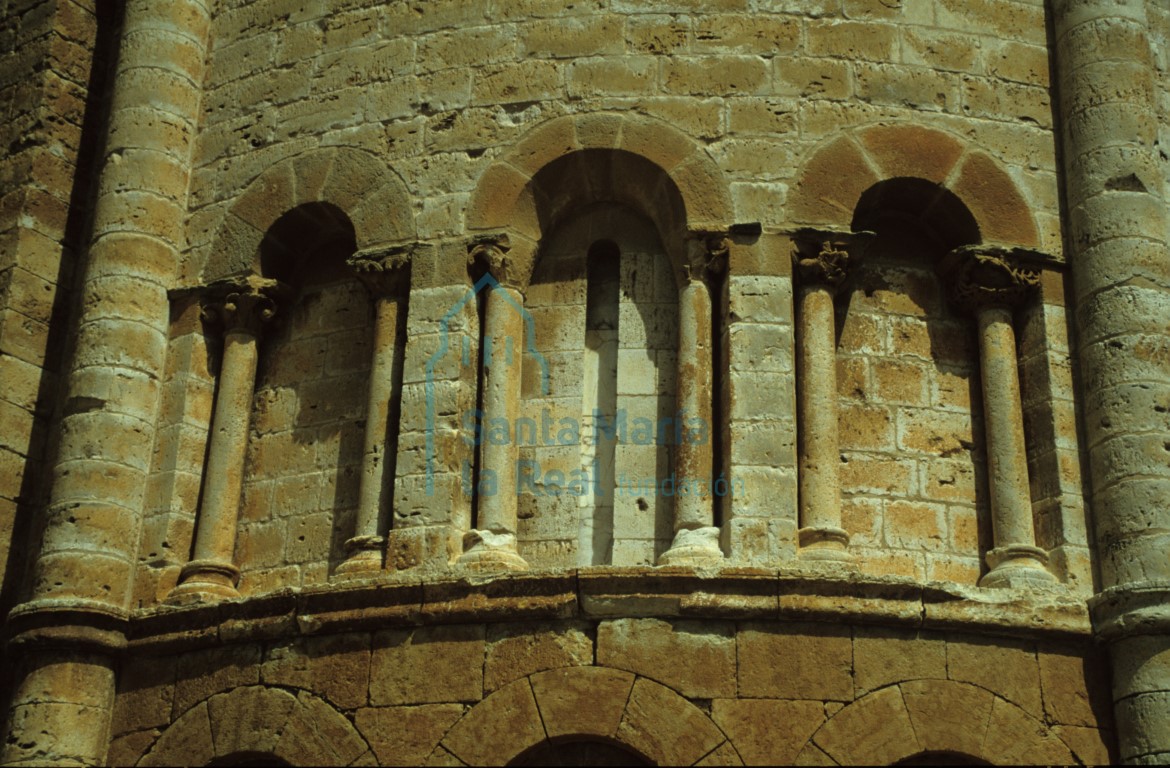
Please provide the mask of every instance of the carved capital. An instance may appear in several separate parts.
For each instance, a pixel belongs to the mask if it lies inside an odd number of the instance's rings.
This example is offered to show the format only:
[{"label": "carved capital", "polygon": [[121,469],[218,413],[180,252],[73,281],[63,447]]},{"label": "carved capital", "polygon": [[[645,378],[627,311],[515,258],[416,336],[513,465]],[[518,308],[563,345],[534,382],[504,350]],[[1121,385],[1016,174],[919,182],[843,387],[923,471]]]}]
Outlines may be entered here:
[{"label": "carved capital", "polygon": [[794,272],[803,285],[820,285],[834,291],[843,283],[850,269],[861,260],[875,235],[871,232],[838,232],[823,230],[802,229],[794,234],[793,239],[796,247],[793,253]]},{"label": "carved capital", "polygon": [[940,264],[940,270],[950,287],[951,300],[964,311],[974,311],[986,307],[1014,308],[1024,301],[1039,285],[1040,271],[1028,265],[1036,255],[1024,249],[1006,248],[991,246],[964,246],[950,252]]},{"label": "carved capital", "polygon": [[468,267],[477,277],[486,271],[500,284],[509,287],[517,287],[518,277],[515,266],[508,256],[511,246],[511,241],[506,233],[493,233],[475,236],[468,244]]},{"label": "carved capital", "polygon": [[291,297],[291,291],[288,286],[275,280],[250,275],[246,277],[220,281],[209,285],[203,300],[203,316],[205,320],[220,325],[226,332],[243,331],[259,338],[263,329],[276,315],[281,304]]},{"label": "carved capital", "polygon": [[683,276],[686,281],[703,280],[710,274],[715,275],[723,273],[726,269],[731,245],[729,231],[717,231],[697,230],[688,233],[688,249],[687,260],[683,268]]},{"label": "carved capital", "polygon": [[366,286],[374,297],[390,295],[402,289],[405,275],[409,273],[409,266],[413,257],[415,244],[367,249],[356,253],[347,260],[347,265]]}]

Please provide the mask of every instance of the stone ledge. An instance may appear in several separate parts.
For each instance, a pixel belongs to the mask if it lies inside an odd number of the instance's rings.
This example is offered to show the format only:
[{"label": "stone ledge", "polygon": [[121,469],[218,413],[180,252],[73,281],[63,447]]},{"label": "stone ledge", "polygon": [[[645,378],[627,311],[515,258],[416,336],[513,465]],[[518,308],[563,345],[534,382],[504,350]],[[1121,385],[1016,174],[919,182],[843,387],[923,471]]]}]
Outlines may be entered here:
[{"label": "stone ledge", "polygon": [[957,629],[1020,637],[1088,637],[1091,630],[1086,602],[1061,590],[982,589],[938,582],[922,584],[899,578],[870,578],[793,569],[735,568],[633,568],[597,567],[565,571],[533,572],[489,578],[449,578],[425,582],[383,577],[318,588],[289,589],[258,597],[192,607],[161,606],[136,613],[128,623],[129,649],[155,653],[281,637],[440,624],[562,619],[596,620],[622,617],[845,622],[940,630]]}]

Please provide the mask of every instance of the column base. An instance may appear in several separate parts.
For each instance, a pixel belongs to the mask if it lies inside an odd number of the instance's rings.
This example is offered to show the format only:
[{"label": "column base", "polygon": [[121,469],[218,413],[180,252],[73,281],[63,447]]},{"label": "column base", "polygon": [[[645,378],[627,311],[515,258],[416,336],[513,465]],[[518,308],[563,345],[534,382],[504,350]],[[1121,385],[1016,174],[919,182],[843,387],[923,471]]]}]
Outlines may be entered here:
[{"label": "column base", "polygon": [[508,533],[496,533],[485,530],[472,530],[464,535],[464,552],[457,562],[460,567],[480,573],[517,572],[530,570],[528,564],[517,552],[515,535]]},{"label": "column base", "polygon": [[848,562],[852,560],[852,554],[848,551],[849,535],[845,530],[839,528],[825,526],[801,528],[798,532],[798,559],[808,561]]},{"label": "column base", "polygon": [[348,553],[347,559],[338,565],[332,577],[333,580],[345,580],[368,577],[382,572],[386,539],[380,536],[365,536],[356,536],[346,541],[345,547]]},{"label": "column base", "polygon": [[990,550],[986,553],[985,558],[990,570],[979,581],[978,586],[988,588],[1001,588],[1049,586],[1058,583],[1055,577],[1047,568],[1047,553],[1040,548],[1024,545],[1010,545]]},{"label": "column base", "polygon": [[240,571],[234,564],[208,560],[193,560],[186,564],[180,572],[180,582],[170,593],[165,602],[174,605],[216,602],[224,600],[237,599],[241,597],[237,589],[240,577]]},{"label": "column base", "polygon": [[463,533],[449,524],[425,526],[414,526],[392,529],[386,537],[385,569],[390,573],[407,572],[446,573],[463,553]]},{"label": "column base", "polygon": [[699,567],[715,565],[723,561],[724,555],[719,543],[720,529],[715,526],[693,529],[682,529],[677,532],[670,548],[659,557],[658,566],[695,566]]}]

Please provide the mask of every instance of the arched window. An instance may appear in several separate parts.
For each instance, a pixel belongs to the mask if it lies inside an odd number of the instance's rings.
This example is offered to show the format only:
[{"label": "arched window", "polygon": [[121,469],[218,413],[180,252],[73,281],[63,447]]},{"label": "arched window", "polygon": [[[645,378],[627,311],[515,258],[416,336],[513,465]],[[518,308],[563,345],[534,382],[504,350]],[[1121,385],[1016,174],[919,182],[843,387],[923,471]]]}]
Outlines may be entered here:
[{"label": "arched window", "polygon": [[[670,420],[676,407],[677,287],[672,266],[653,224],[626,206],[604,203],[586,207],[565,219],[543,245],[525,299],[535,330],[535,347],[546,357],[549,369],[549,392],[541,394],[539,371],[525,358],[522,416],[542,427],[534,445],[520,440],[519,537],[521,555],[532,565],[651,565],[671,545],[672,496],[661,493],[661,480],[671,475],[674,432],[658,428]],[[561,474],[586,481],[579,492],[558,493]],[[576,439],[560,432],[567,418],[578,428]]]},{"label": "arched window", "polygon": [[325,582],[330,567],[345,558],[344,540],[352,534],[358,499],[365,410],[372,342],[371,303],[368,291],[345,264],[356,249],[353,227],[345,213],[326,202],[303,204],[282,215],[267,232],[261,251],[262,274],[292,286],[295,298],[265,340],[257,377],[236,555],[242,574],[241,589],[251,593],[266,591],[270,586]]}]

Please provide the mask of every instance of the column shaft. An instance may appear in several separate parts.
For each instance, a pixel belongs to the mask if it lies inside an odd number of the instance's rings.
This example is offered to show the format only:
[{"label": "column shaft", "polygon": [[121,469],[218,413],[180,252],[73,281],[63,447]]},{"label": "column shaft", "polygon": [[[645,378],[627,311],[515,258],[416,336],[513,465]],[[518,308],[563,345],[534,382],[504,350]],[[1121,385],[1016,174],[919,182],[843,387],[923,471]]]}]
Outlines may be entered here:
[{"label": "column shaft", "polygon": [[337,568],[339,573],[375,571],[381,570],[385,540],[383,532],[391,505],[393,479],[388,469],[397,453],[397,441],[390,438],[389,414],[395,386],[394,369],[400,299],[396,296],[378,296],[375,300],[375,317],[373,351],[369,376],[362,471],[359,490],[359,505],[354,537],[346,543],[351,556]]},{"label": "column shaft", "polygon": [[[701,280],[690,280],[680,292],[677,367],[677,419],[681,420],[677,434],[683,437],[675,447],[675,478],[677,486],[689,488],[687,493],[676,495],[674,509],[674,532],[710,527],[714,525],[714,511],[711,487],[713,482],[712,417],[712,395],[711,302],[708,288]],[[706,493],[690,492],[706,487]]]},{"label": "column shaft", "polygon": [[[480,493],[478,497],[477,529],[470,532],[465,543],[466,553],[459,559],[462,564],[480,570],[526,570],[528,565],[516,552],[516,536],[518,524],[517,469],[517,447],[513,440],[499,442],[486,438],[490,429],[484,428],[480,450]],[[523,295],[514,287],[497,284],[487,293],[484,316],[482,407],[483,425],[505,424],[510,435],[515,428],[521,397],[521,369],[524,345]]]},{"label": "column shaft", "polygon": [[678,298],[679,315],[676,390],[677,404],[673,472],[677,491],[674,497],[673,521],[674,537],[670,548],[659,557],[659,564],[697,566],[718,564],[724,556],[720,540],[720,530],[715,525],[714,470],[713,439],[719,426],[714,423],[712,305],[710,292],[706,281],[709,271],[721,265],[730,245],[723,233],[708,233],[703,239],[692,242],[693,251],[684,275]]},{"label": "column shaft", "polygon": [[184,582],[189,588],[194,585],[191,574],[199,572],[199,588],[220,592],[214,587],[222,585],[224,597],[236,596],[235,587],[239,572],[233,564],[239,509],[258,356],[256,337],[246,330],[237,329],[226,333],[220,380],[213,417],[212,430],[202,492],[203,502],[198,521],[192,561],[184,568]]},{"label": "column shaft", "polygon": [[799,482],[801,537],[802,546],[807,547],[823,537],[817,531],[841,531],[838,422],[838,399],[836,379],[836,345],[833,295],[826,286],[813,284],[800,289],[797,347],[801,379],[798,410],[801,427],[800,434]]},{"label": "column shaft", "polygon": [[[93,240],[87,254],[84,279],[74,303],[80,310],[61,414],[61,433],[29,601],[10,612],[8,625],[15,630],[23,616],[43,625],[55,620],[39,614],[68,609],[66,622],[78,625],[123,615],[131,603],[147,476],[151,463],[165,361],[170,306],[166,291],[174,285],[183,238],[193,141],[196,135],[210,24],[207,0],[176,0],[172,4],[135,0],[124,4],[118,65],[112,81],[106,145],[92,217]],[[23,762],[100,764],[105,758],[114,688],[113,657],[104,653],[84,657],[79,653],[74,663],[67,655],[54,664],[32,664],[29,678],[18,676],[0,762],[15,765]],[[45,705],[37,691],[53,689],[55,704]],[[65,713],[84,709],[84,716],[70,717]]]},{"label": "column shaft", "polygon": [[1028,480],[1015,340],[1011,310],[1001,307],[986,307],[977,312],[982,390],[994,540],[997,547],[1020,545],[1033,546],[1035,541]]},{"label": "column shaft", "polygon": [[1142,642],[1160,645],[1162,660],[1170,647],[1170,622],[1163,618],[1170,596],[1170,468],[1163,447],[1170,443],[1170,427],[1160,393],[1170,392],[1170,358],[1165,331],[1170,308],[1170,229],[1166,211],[1164,162],[1160,158],[1157,71],[1146,2],[1103,2],[1099,0],[1053,0],[1052,7],[1055,85],[1061,118],[1064,195],[1068,209],[1068,253],[1074,290],[1081,400],[1089,456],[1091,505],[1103,593],[1090,602],[1097,634],[1115,643],[1111,648],[1119,759],[1152,763],[1170,762],[1170,675],[1164,662],[1143,667],[1132,662]]}]

